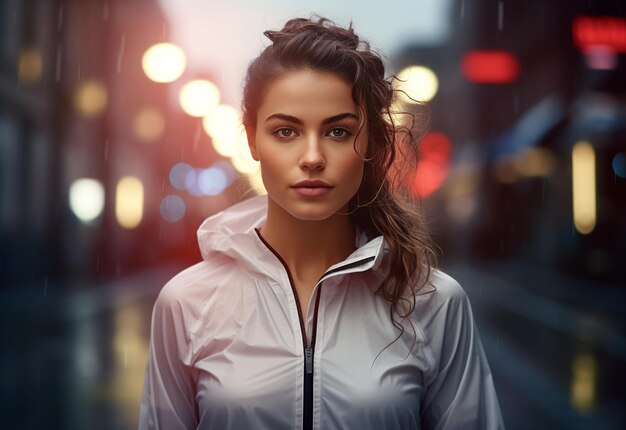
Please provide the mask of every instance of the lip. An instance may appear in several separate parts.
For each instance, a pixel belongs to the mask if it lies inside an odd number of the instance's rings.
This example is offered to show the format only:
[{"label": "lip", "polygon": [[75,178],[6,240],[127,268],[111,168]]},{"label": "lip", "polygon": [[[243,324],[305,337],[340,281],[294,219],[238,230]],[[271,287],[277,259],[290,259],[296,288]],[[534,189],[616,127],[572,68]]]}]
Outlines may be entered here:
[{"label": "lip", "polygon": [[293,188],[332,188],[332,185],[329,184],[321,180],[303,180],[298,182],[291,187]]},{"label": "lip", "polygon": [[298,182],[292,186],[295,192],[304,197],[319,197],[329,193],[333,186],[321,180],[304,180],[299,182]]}]

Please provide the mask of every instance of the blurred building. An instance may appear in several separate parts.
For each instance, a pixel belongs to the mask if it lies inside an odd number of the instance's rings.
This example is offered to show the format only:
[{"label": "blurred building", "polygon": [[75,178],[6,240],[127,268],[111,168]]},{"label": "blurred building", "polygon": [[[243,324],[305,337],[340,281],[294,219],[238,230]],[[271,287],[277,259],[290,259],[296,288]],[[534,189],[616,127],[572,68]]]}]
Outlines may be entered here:
[{"label": "blurred building", "polygon": [[[438,92],[430,102],[432,131],[447,136],[452,150],[447,164],[441,167],[441,186],[427,203],[438,222],[436,230],[447,256],[473,257],[490,261],[514,258],[527,263],[552,265],[580,274],[616,281],[626,280],[620,263],[625,260],[626,228],[618,219],[626,214],[626,183],[621,165],[625,156],[624,137],[626,110],[626,7],[619,1],[528,2],[484,1],[474,2],[460,0],[451,8],[452,36],[441,46],[408,46],[398,60],[398,70],[413,64],[433,69],[439,80]],[[589,142],[590,161],[596,172],[588,175],[575,167],[574,149],[579,142]],[[592,219],[581,222],[574,200],[585,194]],[[577,193],[576,182],[586,185],[587,192]]]},{"label": "blurred building", "polygon": [[[170,181],[170,171],[178,162],[196,168],[210,166],[220,160],[199,120],[188,116],[181,110],[175,92],[180,85],[149,80],[141,65],[146,49],[158,43],[169,42],[169,25],[157,1],[15,1],[4,1],[0,6],[1,35],[0,88],[0,277],[7,288],[71,279],[104,280],[176,259],[188,262],[199,259],[194,232],[203,217],[237,200],[249,188],[244,184],[222,192],[233,180],[233,170],[228,163],[217,173],[220,190],[209,195],[176,189]],[[196,78],[192,70],[182,76],[187,80]]]},{"label": "blurred building", "polygon": [[[0,412],[7,427],[59,429],[84,428],[81,423],[90,423],[89,428],[107,428],[118,418],[103,387],[115,387],[109,391],[123,399],[130,397],[127,408],[136,413],[136,393],[140,386],[143,351],[138,340],[117,337],[117,349],[109,346],[106,334],[136,335],[144,320],[130,312],[118,326],[99,325],[93,318],[102,303],[117,299],[112,293],[91,296],[68,290],[95,286],[100,281],[152,266],[185,248],[184,237],[174,235],[175,243],[158,240],[163,221],[159,211],[160,195],[170,190],[162,184],[172,158],[180,160],[181,148],[190,147],[186,124],[179,121],[168,103],[169,87],[149,81],[141,69],[142,55],[149,46],[168,39],[168,24],[156,1],[8,1],[0,2],[0,282],[3,352],[1,365]],[[118,205],[116,190],[124,177],[130,177],[130,201]],[[120,224],[117,207],[135,208],[132,229]],[[109,370],[119,362],[118,369],[135,369],[135,373]],[[82,339],[75,348],[68,340],[75,336]],[[68,296],[79,299],[73,304],[63,300]],[[78,407],[84,395],[90,399]]]},{"label": "blurred building", "polygon": [[1,54],[0,68],[0,152],[1,156],[0,181],[0,268],[4,285],[14,282],[22,272],[37,276],[57,265],[52,261],[49,249],[55,242],[59,247],[61,231],[54,229],[53,215],[58,205],[55,199],[60,183],[60,163],[59,132],[56,119],[61,113],[58,90],[56,84],[56,70],[54,58],[60,38],[56,26],[56,12],[60,2],[32,2],[6,1],[0,7]]}]

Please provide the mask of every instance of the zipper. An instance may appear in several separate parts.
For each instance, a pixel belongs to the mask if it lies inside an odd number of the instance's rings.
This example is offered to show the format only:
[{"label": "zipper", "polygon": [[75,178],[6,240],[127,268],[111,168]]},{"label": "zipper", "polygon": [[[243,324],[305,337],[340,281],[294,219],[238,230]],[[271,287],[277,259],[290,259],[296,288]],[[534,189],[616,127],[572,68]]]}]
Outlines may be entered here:
[{"label": "zipper", "polygon": [[[313,424],[313,370],[313,362],[316,339],[316,333],[318,313],[322,284],[319,285],[319,286],[314,309],[314,318],[311,336],[311,341],[310,345],[305,345],[305,365],[303,411],[303,430],[312,430]],[[296,292],[294,287],[293,291]]]},{"label": "zipper", "polygon": [[304,366],[305,370],[304,374],[303,399],[303,430],[311,430],[313,418],[312,414],[313,404],[313,362],[319,301],[321,290],[321,284],[318,290],[314,312],[314,324],[311,339],[311,344],[307,344],[307,339],[304,320],[297,291],[290,271],[287,264],[283,259],[262,236],[259,230],[255,229],[258,236],[268,249],[276,256],[283,266],[288,276],[291,289],[295,299],[302,336],[304,356]]},{"label": "zipper", "polygon": [[318,282],[322,281],[323,279],[331,274],[344,270],[359,266],[370,262],[374,260],[375,258],[376,257],[372,256],[338,267],[330,270],[324,273]]},{"label": "zipper", "polygon": [[307,374],[312,373],[312,347],[308,345],[304,348],[305,354],[305,371]]},{"label": "zipper", "polygon": [[327,276],[333,273],[358,266],[374,260],[375,257],[370,257],[338,267],[324,273],[318,282],[319,286],[315,302],[313,324],[311,335],[311,342],[307,345],[307,338],[305,328],[305,324],[299,299],[291,273],[286,263],[283,259],[262,236],[259,230],[254,229],[260,239],[264,244],[277,258],[283,266],[288,276],[291,289],[295,299],[302,336],[304,356],[304,385],[303,389],[304,393],[303,406],[303,430],[311,430],[313,426],[313,362],[315,350],[317,328],[318,314],[322,285],[322,280]]}]

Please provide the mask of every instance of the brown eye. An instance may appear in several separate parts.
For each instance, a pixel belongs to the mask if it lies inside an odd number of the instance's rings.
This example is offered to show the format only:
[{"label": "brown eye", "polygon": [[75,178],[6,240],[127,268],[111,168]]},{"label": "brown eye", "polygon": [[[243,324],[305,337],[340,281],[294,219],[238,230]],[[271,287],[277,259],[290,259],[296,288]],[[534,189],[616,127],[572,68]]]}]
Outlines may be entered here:
[{"label": "brown eye", "polygon": [[329,133],[331,137],[338,138],[345,138],[349,136],[350,135],[349,131],[343,128],[333,128]]},{"label": "brown eye", "polygon": [[294,130],[293,130],[289,128],[280,128],[274,132],[274,134],[281,138],[289,138],[294,136],[295,134]]}]

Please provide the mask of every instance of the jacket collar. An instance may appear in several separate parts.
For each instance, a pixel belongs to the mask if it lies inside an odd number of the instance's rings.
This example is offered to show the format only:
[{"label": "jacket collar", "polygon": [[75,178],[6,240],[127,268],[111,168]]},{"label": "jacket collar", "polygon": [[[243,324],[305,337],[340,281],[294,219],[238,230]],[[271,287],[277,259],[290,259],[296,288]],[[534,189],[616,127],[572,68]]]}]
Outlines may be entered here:
[{"label": "jacket collar", "polygon": [[[257,196],[236,204],[227,209],[208,218],[202,223],[197,232],[200,250],[204,260],[208,260],[217,253],[223,254],[239,261],[253,271],[273,275],[277,278],[282,272],[282,266],[277,268],[276,259],[269,249],[264,245],[254,230],[261,227],[265,221],[267,209],[267,196]],[[378,270],[382,268],[382,264],[387,250],[383,237],[379,236],[370,240],[363,232],[357,232],[357,249],[344,260],[328,268],[321,280],[334,276],[347,273],[365,271],[371,269]]]}]

